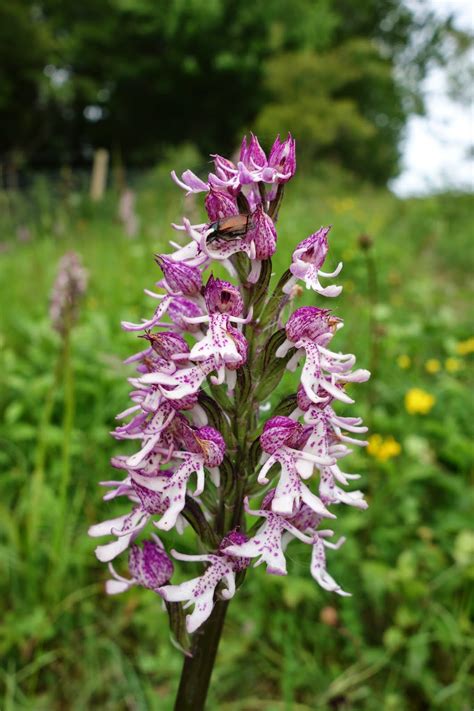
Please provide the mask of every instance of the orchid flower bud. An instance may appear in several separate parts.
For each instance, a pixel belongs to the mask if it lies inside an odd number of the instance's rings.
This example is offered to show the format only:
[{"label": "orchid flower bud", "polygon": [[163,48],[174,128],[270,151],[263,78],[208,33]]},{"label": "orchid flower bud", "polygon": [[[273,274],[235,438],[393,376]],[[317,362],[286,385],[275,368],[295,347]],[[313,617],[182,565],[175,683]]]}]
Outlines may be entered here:
[{"label": "orchid flower bud", "polygon": [[287,139],[281,143],[278,135],[269,153],[268,164],[269,168],[276,172],[277,182],[282,183],[288,182],[295,174],[296,168],[295,141],[289,132]]},{"label": "orchid flower bud", "polygon": [[163,273],[167,283],[173,293],[179,293],[188,296],[196,296],[200,291],[202,283],[201,271],[196,267],[190,266],[184,263],[175,262],[164,255],[156,255],[155,260],[160,267]]}]

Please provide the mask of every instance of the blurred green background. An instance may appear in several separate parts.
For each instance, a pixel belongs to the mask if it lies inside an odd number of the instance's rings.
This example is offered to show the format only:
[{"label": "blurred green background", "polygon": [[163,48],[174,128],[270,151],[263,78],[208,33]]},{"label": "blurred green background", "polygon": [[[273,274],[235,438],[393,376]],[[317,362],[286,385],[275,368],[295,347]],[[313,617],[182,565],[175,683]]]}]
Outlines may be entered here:
[{"label": "blurred green background", "polygon": [[[120,319],[139,320],[153,309],[143,291],[159,278],[153,257],[174,236],[168,224],[186,214],[195,223],[203,220],[201,201],[185,197],[169,180],[170,169],[208,171],[208,152],[233,153],[244,130],[255,130],[267,150],[276,133],[291,130],[298,143],[299,174],[288,186],[278,225],[279,242],[273,265],[277,274],[287,267],[296,244],[322,224],[333,224],[327,270],[343,259],[343,294],[332,306],[347,324],[337,338],[338,348],[356,353],[360,366],[373,368],[374,378],[356,391],[357,408],[372,429],[368,450],[352,454],[349,469],[361,473],[369,511],[341,511],[334,529],[349,539],[340,551],[328,555],[328,570],[353,597],[341,599],[320,589],[309,575],[307,547],[294,544],[289,550],[289,576],[282,578],[251,570],[230,608],[209,698],[209,709],[228,711],[384,711],[471,708],[473,538],[469,475],[472,470],[472,366],[474,343],[468,270],[472,257],[472,195],[452,192],[400,199],[385,186],[400,170],[401,138],[409,117],[423,110],[422,81],[432,65],[460,62],[471,40],[449,18],[441,22],[422,2],[421,9],[393,0],[252,0],[168,0],[17,1],[0,5],[0,260],[1,430],[0,434],[1,708],[12,710],[87,709],[161,711],[171,708],[183,658],[169,643],[168,621],[154,592],[136,589],[111,600],[102,591],[107,572],[95,559],[87,528],[117,508],[102,501],[98,481],[114,476],[108,459],[120,449],[109,435],[116,413],[126,407],[129,371],[121,361],[137,349],[133,336],[120,330]],[[60,257],[72,248],[82,256],[91,280],[71,342],[71,371],[64,372],[62,345],[48,318],[49,297]],[[96,202],[88,196],[93,152],[102,146],[110,152],[110,167],[106,194]],[[272,398],[272,404],[295,387],[290,375]],[[192,553],[193,538],[187,533],[171,543]],[[452,94],[463,94],[462,72],[458,72]],[[61,494],[66,472],[70,474],[66,498]]]}]

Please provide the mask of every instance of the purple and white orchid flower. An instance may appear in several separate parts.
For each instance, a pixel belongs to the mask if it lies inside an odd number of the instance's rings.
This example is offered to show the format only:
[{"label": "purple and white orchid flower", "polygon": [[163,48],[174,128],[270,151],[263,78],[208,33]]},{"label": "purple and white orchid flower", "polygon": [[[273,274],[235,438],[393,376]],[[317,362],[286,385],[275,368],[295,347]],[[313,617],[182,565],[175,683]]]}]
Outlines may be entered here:
[{"label": "purple and white orchid flower", "polygon": [[[338,297],[342,287],[324,281],[338,276],[342,263],[331,272],[322,271],[329,252],[328,227],[322,227],[295,246],[287,273],[273,277],[271,260],[279,245],[275,225],[286,186],[296,171],[295,142],[290,133],[284,141],[277,137],[267,155],[254,134],[243,140],[236,162],[215,154],[213,171],[204,180],[189,169],[171,178],[188,194],[203,194],[208,221],[193,225],[187,217],[173,225],[177,235],[168,253],[155,255],[162,274],[154,290],[144,290],[157,307],[148,319],[121,322],[124,329],[144,339],[145,347],[125,361],[137,370],[129,379],[131,403],[118,414],[115,439],[136,441],[136,449],[112,459],[112,466],[122,471],[122,480],[105,482],[104,501],[128,502],[128,510],[88,529],[93,538],[110,537],[95,548],[98,559],[109,564],[111,578],[106,583],[107,593],[115,594],[136,586],[148,587],[164,599],[176,645],[191,656],[206,637],[192,634],[202,626],[212,626],[242,581],[244,568],[265,564],[267,574],[287,575],[286,548],[296,540],[312,547],[310,574],[324,590],[343,596],[348,595],[326,570],[326,550],[340,548],[345,538],[332,542],[334,532],[323,525],[345,506],[363,510],[368,506],[361,491],[351,487],[358,475],[343,471],[342,461],[354,447],[368,444],[358,437],[367,431],[360,418],[338,414],[339,402],[349,406],[354,400],[345,387],[368,380],[369,371],[355,368],[355,355],[332,350],[332,343],[344,322],[321,304],[296,308],[285,321],[285,313],[301,292],[300,281],[319,299]],[[205,563],[202,574],[178,585],[172,582],[174,566],[162,542],[149,531],[182,532],[187,525],[187,546],[195,535],[195,554],[171,552],[175,560]],[[300,381],[290,416],[272,414],[269,399],[286,373],[300,367]],[[129,576],[121,575],[119,556],[129,550]],[[247,514],[257,521],[247,536]],[[229,274],[228,281],[221,278],[222,266]],[[286,400],[277,411],[288,413]]]}]

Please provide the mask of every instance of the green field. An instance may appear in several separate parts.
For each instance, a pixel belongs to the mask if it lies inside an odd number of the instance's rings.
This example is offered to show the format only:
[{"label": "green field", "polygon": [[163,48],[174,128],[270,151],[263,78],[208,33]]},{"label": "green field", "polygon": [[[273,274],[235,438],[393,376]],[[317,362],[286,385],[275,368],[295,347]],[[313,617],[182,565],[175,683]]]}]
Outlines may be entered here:
[{"label": "green field", "polygon": [[[473,662],[471,622],[474,537],[470,531],[469,470],[472,465],[472,362],[474,346],[466,263],[472,260],[472,197],[450,194],[407,201],[330,173],[289,183],[279,222],[279,247],[273,263],[276,274],[288,266],[294,246],[321,225],[332,223],[327,271],[343,259],[343,295],[331,305],[346,324],[334,345],[357,354],[360,366],[375,369],[371,383],[352,389],[372,434],[370,451],[354,452],[348,463],[350,471],[359,472],[370,506],[367,512],[342,510],[335,525],[336,534],[349,538],[341,550],[328,555],[328,570],[353,597],[343,599],[321,590],[309,575],[307,547],[294,544],[289,550],[289,575],[283,579],[251,568],[230,609],[209,698],[209,709],[224,711],[382,711],[469,710],[469,669]],[[200,207],[171,186],[165,166],[136,181],[139,235],[129,238],[116,218],[117,198],[112,188],[103,203],[92,205],[80,189],[38,179],[26,194],[0,194],[1,404],[2,412],[0,464],[1,656],[1,706],[5,711],[102,710],[165,711],[171,708],[183,659],[170,643],[167,619],[156,594],[138,588],[116,598],[106,598],[102,588],[108,572],[94,558],[95,542],[87,537],[87,526],[110,516],[116,506],[102,501],[98,481],[112,477],[109,456],[126,449],[109,436],[116,413],[127,406],[129,370],[120,362],[138,348],[134,335],[121,332],[120,319],[135,321],[151,313],[153,305],[142,292],[160,277],[152,256],[174,235],[168,224],[186,214],[201,222]],[[79,251],[90,274],[90,285],[72,341],[72,370],[64,369],[60,340],[48,321],[48,300],[60,256],[69,249]],[[173,545],[192,553],[192,538],[188,531]],[[296,380],[290,375],[271,399],[291,392]],[[367,253],[359,245],[360,234],[370,235],[374,245]]]}]

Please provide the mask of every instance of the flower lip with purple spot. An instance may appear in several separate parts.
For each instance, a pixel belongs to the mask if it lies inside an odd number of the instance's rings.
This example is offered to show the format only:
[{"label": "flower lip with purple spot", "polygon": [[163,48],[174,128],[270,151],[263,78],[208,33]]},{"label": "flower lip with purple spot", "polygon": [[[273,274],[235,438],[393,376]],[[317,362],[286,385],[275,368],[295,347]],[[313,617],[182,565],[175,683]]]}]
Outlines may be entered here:
[{"label": "flower lip with purple spot", "polygon": [[238,288],[229,282],[219,279],[215,279],[211,274],[205,287],[204,294],[206,305],[210,314],[215,313],[227,313],[233,316],[240,316],[243,311],[243,300]]}]

